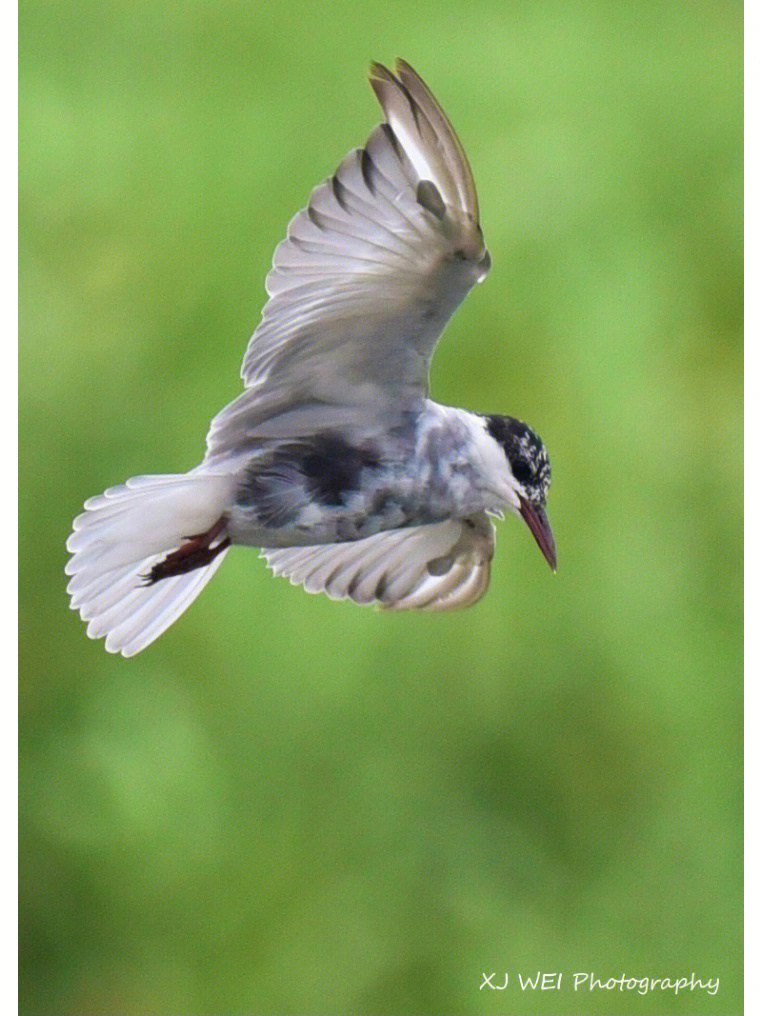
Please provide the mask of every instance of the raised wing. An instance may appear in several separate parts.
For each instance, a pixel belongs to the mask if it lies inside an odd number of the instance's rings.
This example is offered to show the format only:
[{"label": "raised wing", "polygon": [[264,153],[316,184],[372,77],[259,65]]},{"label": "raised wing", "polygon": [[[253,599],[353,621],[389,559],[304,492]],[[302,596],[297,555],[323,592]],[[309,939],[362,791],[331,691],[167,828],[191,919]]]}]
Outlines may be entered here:
[{"label": "raised wing", "polygon": [[246,352],[241,372],[247,391],[214,419],[208,438],[208,458],[231,453],[257,437],[263,421],[268,421],[268,434],[287,436],[296,428],[315,429],[317,419],[343,409],[385,413],[392,403],[399,410],[426,397],[429,360],[446,322],[472,286],[486,275],[490,263],[479,226],[477,196],[467,158],[449,121],[426,85],[408,64],[398,60],[396,76],[379,64],[372,64],[370,80],[387,120],[373,131],[364,149],[352,151],[331,177],[312,192],[309,205],[291,221],[287,237],[278,247],[265,285],[270,298]]},{"label": "raised wing", "polygon": [[359,604],[374,604],[390,610],[445,610],[466,607],[478,601],[487,590],[490,578],[490,565],[495,545],[495,529],[485,514],[462,519],[454,519],[434,524],[385,532],[350,543],[282,549],[263,549],[262,553],[274,574],[287,577],[310,593],[324,592],[333,599],[350,599]]}]

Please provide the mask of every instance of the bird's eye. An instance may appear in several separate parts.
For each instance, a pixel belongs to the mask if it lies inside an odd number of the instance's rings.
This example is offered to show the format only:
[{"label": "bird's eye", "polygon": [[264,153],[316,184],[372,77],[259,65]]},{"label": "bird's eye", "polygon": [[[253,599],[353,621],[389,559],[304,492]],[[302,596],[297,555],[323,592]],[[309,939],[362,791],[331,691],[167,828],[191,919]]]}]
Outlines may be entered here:
[{"label": "bird's eye", "polygon": [[519,483],[526,484],[532,479],[532,471],[529,465],[524,460],[520,460],[512,464],[512,471],[515,478]]}]

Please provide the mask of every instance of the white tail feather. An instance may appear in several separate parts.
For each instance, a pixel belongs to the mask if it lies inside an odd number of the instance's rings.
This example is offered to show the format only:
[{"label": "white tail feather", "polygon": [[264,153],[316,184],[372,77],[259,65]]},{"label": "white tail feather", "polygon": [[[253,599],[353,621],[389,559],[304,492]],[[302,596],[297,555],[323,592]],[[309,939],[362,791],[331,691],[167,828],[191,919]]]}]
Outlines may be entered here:
[{"label": "white tail feather", "polygon": [[72,605],[88,623],[87,634],[93,638],[106,637],[105,648],[129,657],[143,650],[169,627],[203,589],[224,559],[227,550],[222,550],[208,565],[147,585],[144,580],[156,563],[181,545],[187,537],[208,531],[224,513],[235,480],[230,475],[198,471],[186,474],[136,477],[85,502],[85,512],[76,518],[66,547],[72,554],[65,570],[72,577],[67,587]]}]

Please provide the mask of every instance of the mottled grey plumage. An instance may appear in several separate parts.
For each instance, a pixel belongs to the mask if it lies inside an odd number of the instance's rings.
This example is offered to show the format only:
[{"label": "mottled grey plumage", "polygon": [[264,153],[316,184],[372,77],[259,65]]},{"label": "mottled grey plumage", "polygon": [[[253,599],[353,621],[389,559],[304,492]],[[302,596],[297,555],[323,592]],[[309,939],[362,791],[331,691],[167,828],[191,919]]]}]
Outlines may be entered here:
[{"label": "mottled grey plumage", "polygon": [[455,410],[449,410],[427,401],[419,413],[411,414],[395,431],[366,429],[362,437],[355,431],[352,442],[338,431],[325,431],[296,440],[263,442],[251,455],[227,515],[227,531],[234,543],[271,547],[332,543],[362,539],[388,529],[427,524],[487,511],[497,514],[504,505],[485,481],[479,457],[474,455],[473,426],[483,429],[480,417]]},{"label": "mottled grey plumage", "polygon": [[551,474],[542,444],[527,426],[509,417],[488,417],[440,406],[428,398],[428,370],[433,351],[446,322],[474,284],[483,280],[491,264],[480,229],[476,190],[465,153],[447,117],[423,81],[405,61],[398,61],[395,74],[373,63],[370,81],[386,116],[363,147],[350,153],[331,177],[313,191],[307,207],[293,218],[265,283],[269,299],[242,362],[243,393],[211,422],[204,462],[184,476],[137,477],[87,502],[68,541],[71,603],[89,623],[88,635],[106,638],[106,649],[130,656],[147,646],[189,605],[220,564],[232,543],[259,546],[272,570],[311,590],[395,609],[447,609],[472,604],[487,590],[495,530],[488,517],[509,510],[523,515],[549,562],[555,567],[555,549],[543,507]]}]

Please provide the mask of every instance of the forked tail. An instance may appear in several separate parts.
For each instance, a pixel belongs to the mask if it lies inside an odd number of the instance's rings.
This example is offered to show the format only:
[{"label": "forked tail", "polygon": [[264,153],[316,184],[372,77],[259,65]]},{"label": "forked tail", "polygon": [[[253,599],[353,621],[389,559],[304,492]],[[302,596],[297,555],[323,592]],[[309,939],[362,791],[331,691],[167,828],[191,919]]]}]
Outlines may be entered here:
[{"label": "forked tail", "polygon": [[229,543],[225,529],[224,511],[231,495],[234,479],[229,475],[198,471],[185,474],[135,477],[84,503],[85,511],[75,519],[67,547],[72,555],[65,569],[71,579],[67,588],[72,605],[88,623],[87,634],[92,638],[105,637],[105,649],[128,657],[137,654],[162,634],[200,593],[224,559]]}]

